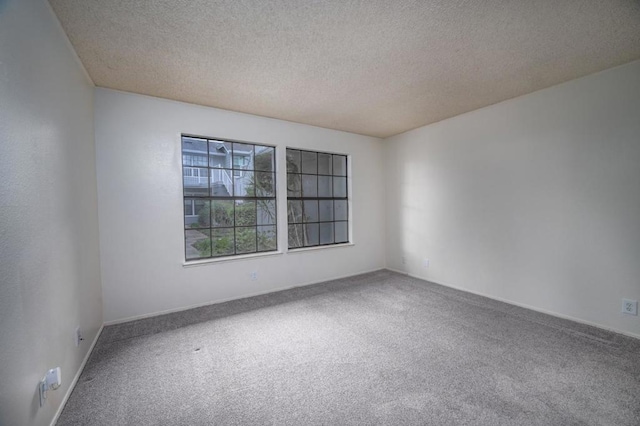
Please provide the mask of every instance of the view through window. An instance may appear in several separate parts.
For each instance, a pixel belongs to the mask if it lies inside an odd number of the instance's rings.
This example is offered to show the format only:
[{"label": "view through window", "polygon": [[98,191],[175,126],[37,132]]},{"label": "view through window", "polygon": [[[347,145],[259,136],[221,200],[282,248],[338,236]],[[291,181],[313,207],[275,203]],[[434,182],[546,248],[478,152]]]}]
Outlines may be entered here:
[{"label": "view through window", "polygon": [[228,256],[277,250],[276,196],[275,179],[275,148],[271,146],[188,136],[182,136],[182,161],[183,175],[185,258],[191,260]]},{"label": "view through window", "polygon": [[293,249],[297,248],[336,244],[349,242],[348,218],[347,156],[343,155],[294,149],[287,149],[286,157],[287,167],[287,205],[288,227],[288,246]]}]

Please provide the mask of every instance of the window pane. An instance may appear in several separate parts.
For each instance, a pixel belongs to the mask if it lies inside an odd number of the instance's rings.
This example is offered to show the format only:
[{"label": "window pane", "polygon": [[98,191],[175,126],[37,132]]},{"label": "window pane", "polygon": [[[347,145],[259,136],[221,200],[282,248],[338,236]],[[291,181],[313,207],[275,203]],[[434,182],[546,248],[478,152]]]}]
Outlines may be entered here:
[{"label": "window pane", "polygon": [[275,200],[257,200],[257,225],[272,225],[276,223],[276,204]]},{"label": "window pane", "polygon": [[208,257],[211,255],[211,250],[210,229],[200,229],[198,230],[185,230],[185,236],[186,258],[187,260]]},{"label": "window pane", "polygon": [[232,168],[231,155],[231,143],[227,142],[219,141],[209,141],[209,167],[216,168]]},{"label": "window pane", "polygon": [[[234,170],[234,178],[233,177],[234,185],[234,196],[239,197],[255,197],[255,191],[254,172],[250,171],[243,171],[239,172]],[[236,172],[239,176],[235,176]]]},{"label": "window pane", "polygon": [[288,225],[288,244],[289,248],[293,248],[302,247],[304,243],[303,232],[303,225]]},{"label": "window pane", "polygon": [[252,226],[256,225],[256,201],[250,200],[236,200],[235,205],[235,226]]},{"label": "window pane", "polygon": [[258,251],[264,251],[275,250],[277,247],[276,226],[258,226],[257,229]]},{"label": "window pane", "polygon": [[190,167],[207,167],[207,161],[206,154],[202,155],[192,154],[183,154],[183,166]]},{"label": "window pane", "polygon": [[319,219],[322,223],[322,221],[333,221],[333,210],[334,208],[332,200],[320,200],[319,203]]},{"label": "window pane", "polygon": [[210,214],[209,201],[200,199],[184,199],[185,213],[185,228],[208,228],[210,225]]},{"label": "window pane", "polygon": [[194,211],[193,200],[189,200],[185,199],[184,202],[184,215],[187,216],[194,215]]},{"label": "window pane", "polygon": [[317,154],[314,152],[310,152],[302,151],[302,173],[317,174]]},{"label": "window pane", "polygon": [[332,177],[328,176],[318,176],[318,197],[332,197]]},{"label": "window pane", "polygon": [[344,242],[348,242],[348,222],[335,222],[335,242],[338,243]]},{"label": "window pane", "polygon": [[305,246],[315,246],[319,244],[319,226],[316,222],[316,224],[308,224],[304,225]]},{"label": "window pane", "polygon": [[303,197],[317,197],[317,176],[306,175],[302,175],[302,193]]},{"label": "window pane", "polygon": [[228,197],[233,196],[233,186],[232,171],[227,169],[210,169],[211,192],[211,196]]},{"label": "window pane", "polygon": [[340,176],[346,176],[347,174],[346,161],[346,156],[338,155],[333,155],[333,175]]},{"label": "window pane", "polygon": [[212,212],[213,227],[230,227],[234,226],[234,204],[233,200],[212,200],[211,203],[213,207]]},{"label": "window pane", "polygon": [[251,253],[256,252],[256,227],[241,227],[236,229],[236,254],[245,253]]},{"label": "window pane", "polygon": [[212,229],[212,255],[215,256],[232,255],[235,253],[234,246],[234,228],[224,228],[220,229]]},{"label": "window pane", "polygon": [[207,142],[205,139],[186,137],[182,137],[182,147],[183,165],[188,166],[199,166],[206,167],[207,163]]},{"label": "window pane", "polygon": [[184,196],[207,196],[209,191],[208,176],[208,168],[203,168],[189,167],[183,166],[183,174]]},{"label": "window pane", "polygon": [[330,244],[334,243],[334,226],[333,222],[328,223],[320,223],[320,244]]},{"label": "window pane", "polygon": [[287,172],[290,173],[301,173],[301,158],[300,151],[296,150],[288,149],[286,150]]},{"label": "window pane", "polygon": [[254,165],[254,146],[249,144],[233,143],[233,169],[244,170],[252,170]]},{"label": "window pane", "polygon": [[304,200],[304,222],[318,222],[318,201],[314,200]]},{"label": "window pane", "polygon": [[288,223],[302,223],[302,201],[296,200],[288,201]]},{"label": "window pane", "polygon": [[334,177],[333,180],[333,188],[334,194],[333,196],[337,198],[342,197],[346,197],[347,195],[347,182],[346,177]]},{"label": "window pane", "polygon": [[332,155],[330,154],[318,153],[318,174],[328,175],[332,175]]},{"label": "window pane", "polygon": [[301,175],[297,174],[287,174],[287,193],[288,197],[301,197],[302,194],[301,189],[302,188],[301,183]]},{"label": "window pane", "polygon": [[275,171],[275,148],[273,147],[255,145],[255,160],[254,169],[261,171]]},{"label": "window pane", "polygon": [[335,219],[336,221],[341,220],[348,220],[348,204],[347,200],[335,200]]},{"label": "window pane", "polygon": [[274,187],[275,175],[274,173],[260,172],[254,172],[256,193],[256,197],[275,197],[275,192]]}]

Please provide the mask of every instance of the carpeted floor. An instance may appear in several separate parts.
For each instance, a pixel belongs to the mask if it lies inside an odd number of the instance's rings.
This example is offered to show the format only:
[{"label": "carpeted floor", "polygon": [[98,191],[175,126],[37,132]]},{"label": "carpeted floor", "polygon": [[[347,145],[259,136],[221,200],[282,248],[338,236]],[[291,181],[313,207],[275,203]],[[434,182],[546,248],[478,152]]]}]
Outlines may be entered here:
[{"label": "carpeted floor", "polygon": [[352,424],[503,425],[640,425],[640,344],[638,340],[519,308],[387,271],[381,271],[345,279],[113,326],[106,327],[60,418],[57,425],[348,425]]}]

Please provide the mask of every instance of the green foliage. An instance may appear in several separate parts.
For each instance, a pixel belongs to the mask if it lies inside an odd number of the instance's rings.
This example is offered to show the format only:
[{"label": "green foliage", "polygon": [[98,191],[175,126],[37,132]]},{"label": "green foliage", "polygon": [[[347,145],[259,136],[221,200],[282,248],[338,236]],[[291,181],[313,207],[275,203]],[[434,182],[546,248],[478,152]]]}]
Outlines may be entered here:
[{"label": "green foliage", "polygon": [[204,239],[196,241],[192,246],[198,250],[201,257],[203,257],[210,256],[211,250],[211,241],[209,238],[205,239]]},{"label": "green foliage", "polygon": [[233,236],[231,233],[231,237],[226,236],[215,240],[215,244],[213,250],[213,255],[233,254]]},{"label": "green foliage", "polygon": [[236,203],[235,208],[235,226],[252,226],[256,224],[256,206],[255,201],[246,201],[242,203]]},{"label": "green foliage", "polygon": [[213,207],[212,218],[212,226],[217,227],[232,227],[234,224],[234,216],[233,218],[234,211],[233,200],[213,200],[212,203]]},{"label": "green foliage", "polygon": [[208,227],[210,222],[210,215],[209,217],[210,209],[210,203],[206,202],[205,206],[199,211],[198,216],[198,221],[196,226],[201,227]]},{"label": "green foliage", "polygon": [[236,228],[236,252],[241,253],[256,252],[256,232],[255,228]]}]

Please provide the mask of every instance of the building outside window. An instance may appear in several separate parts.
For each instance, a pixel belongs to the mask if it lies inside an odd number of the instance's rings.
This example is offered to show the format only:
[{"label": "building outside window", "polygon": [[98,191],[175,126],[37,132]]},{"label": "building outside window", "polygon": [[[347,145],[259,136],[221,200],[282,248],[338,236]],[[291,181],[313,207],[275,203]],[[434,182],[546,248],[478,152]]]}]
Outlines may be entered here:
[{"label": "building outside window", "polygon": [[193,260],[271,251],[277,250],[277,238],[275,168],[275,148],[271,146],[182,135],[185,260]]}]

